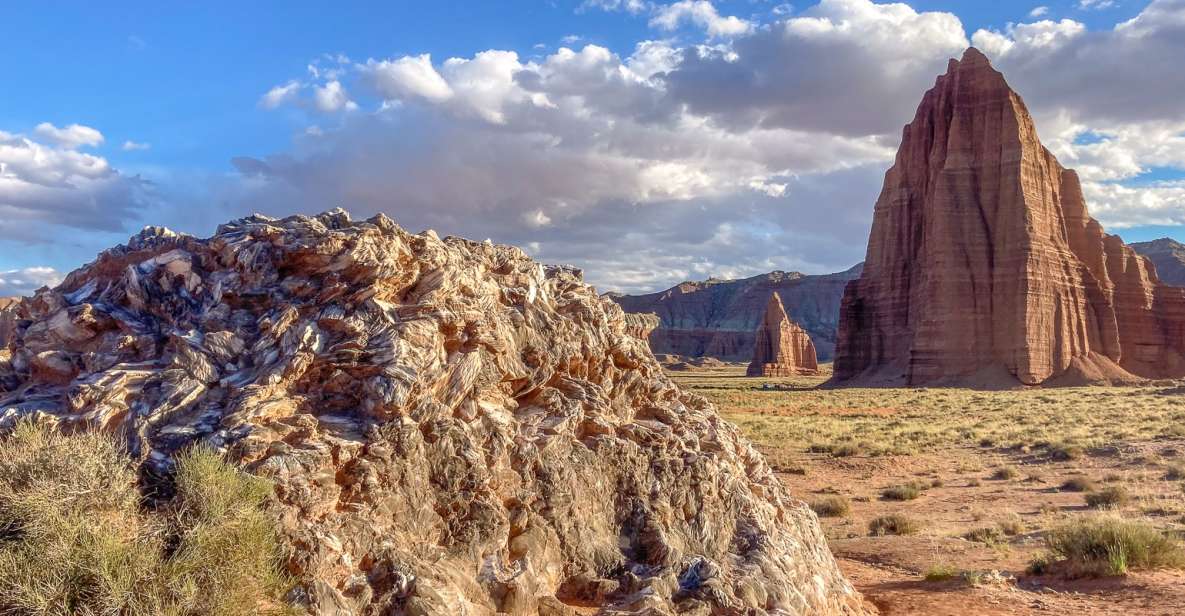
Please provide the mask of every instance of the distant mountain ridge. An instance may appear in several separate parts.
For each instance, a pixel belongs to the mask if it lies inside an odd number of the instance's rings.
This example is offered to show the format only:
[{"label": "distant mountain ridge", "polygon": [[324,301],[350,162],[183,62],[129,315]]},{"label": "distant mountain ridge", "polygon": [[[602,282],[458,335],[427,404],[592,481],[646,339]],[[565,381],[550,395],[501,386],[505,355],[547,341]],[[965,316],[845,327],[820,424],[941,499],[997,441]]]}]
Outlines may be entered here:
[{"label": "distant mountain ridge", "polygon": [[819,361],[829,361],[834,351],[840,304],[845,284],[861,275],[862,263],[845,271],[824,275],[810,275],[797,272],[776,271],[742,279],[714,279],[684,282],[657,293],[637,295],[607,294],[628,313],[655,313],[662,323],[650,334],[649,341],[653,352],[698,357],[713,357],[729,361],[749,361],[752,355],[756,330],[764,315],[771,294],[777,292],[790,317],[807,331],[815,345]]},{"label": "distant mountain ridge", "polygon": [[1159,279],[1166,284],[1174,286],[1185,286],[1185,245],[1170,238],[1161,238],[1156,240],[1127,244],[1139,254],[1148,258],[1154,264]]}]

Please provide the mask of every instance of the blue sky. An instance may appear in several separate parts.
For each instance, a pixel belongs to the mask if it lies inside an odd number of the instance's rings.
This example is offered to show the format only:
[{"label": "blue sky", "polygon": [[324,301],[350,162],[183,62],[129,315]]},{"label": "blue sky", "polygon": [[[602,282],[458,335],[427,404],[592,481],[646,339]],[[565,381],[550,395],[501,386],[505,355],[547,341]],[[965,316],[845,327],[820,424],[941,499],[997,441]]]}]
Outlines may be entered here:
[{"label": "blue sky", "polygon": [[[1082,168],[1095,215],[1130,241],[1167,235],[1183,240],[1181,113],[1135,102],[1131,113],[1117,111],[1098,82],[1122,75],[1134,92],[1148,67],[1080,66],[1092,54],[1138,58],[1172,57],[1182,1],[990,2],[915,0],[902,9],[863,0],[781,3],[750,0],[658,2],[599,0],[592,2],[373,2],[335,6],[313,2],[29,3],[5,7],[0,44],[9,94],[0,108],[0,137],[29,140],[67,165],[85,164],[90,175],[60,175],[55,163],[9,163],[29,189],[10,198],[0,190],[0,273],[0,294],[28,267],[48,281],[147,224],[165,224],[203,235],[228,218],[257,210],[278,215],[344,206],[363,215],[383,210],[405,225],[522,244],[542,259],[582,264],[601,288],[652,289],[690,278],[743,275],[774,269],[833,272],[859,260],[881,174],[890,163],[897,132],[931,80],[967,42],[981,43],[1030,104],[1044,138],[1066,166]],[[727,72],[751,67],[756,75],[777,71],[777,86],[731,96]],[[788,41],[771,36],[806,18],[830,24],[826,39]],[[867,112],[825,99],[832,88],[880,102]],[[1114,28],[1134,18],[1149,32],[1137,44]],[[1148,75],[1150,94],[1176,95],[1176,82]],[[1052,83],[1040,75],[1064,67],[1081,80]],[[294,88],[273,106],[264,95],[288,83]],[[101,132],[102,143],[84,133],[60,133],[74,124]],[[316,99],[332,82],[342,91],[337,99]],[[810,66],[823,64],[832,72],[814,75]]]}]

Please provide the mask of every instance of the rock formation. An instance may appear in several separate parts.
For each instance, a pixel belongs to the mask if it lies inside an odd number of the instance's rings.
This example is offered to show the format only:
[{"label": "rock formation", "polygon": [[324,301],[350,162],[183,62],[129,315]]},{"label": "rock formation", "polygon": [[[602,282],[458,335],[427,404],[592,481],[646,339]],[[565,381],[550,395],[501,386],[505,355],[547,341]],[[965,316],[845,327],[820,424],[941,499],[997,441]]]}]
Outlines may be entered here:
[{"label": "rock formation", "polygon": [[913,120],[904,130],[902,142],[877,203],[862,277],[847,286],[842,305],[835,366],[836,382],[1026,384],[1119,380],[1184,375],[1185,307],[1182,291],[1159,284],[1154,268],[1088,215],[1076,173],[1062,168],[1040,142],[1024,103],[980,52],[970,48],[960,61],[951,60],[948,71],[924,97]]},{"label": "rock formation", "polygon": [[859,264],[845,272],[819,276],[790,272],[774,272],[740,280],[711,280],[700,282],[686,282],[659,293],[640,295],[611,295],[628,313],[655,313],[662,321],[649,338],[652,350],[656,353],[695,357],[711,357],[728,361],[748,361],[752,358],[756,331],[764,316],[769,295],[776,292],[790,309],[788,315],[806,330],[815,345],[821,362],[830,360],[834,348],[841,299],[845,285],[860,274]]},{"label": "rock formation", "polygon": [[17,323],[18,315],[17,305],[21,298],[3,297],[0,300],[0,348],[4,348],[7,344],[8,339],[14,334]]},{"label": "rock formation", "polygon": [[35,416],[70,429],[100,429],[122,434],[147,478],[166,482],[173,453],[198,441],[219,449],[247,469],[275,481],[284,537],[294,550],[288,567],[301,584],[297,597],[316,614],[572,614],[566,602],[602,608],[603,613],[784,614],[863,614],[860,597],[842,577],[810,509],[792,499],[758,453],[703,399],[681,391],[665,377],[644,343],[628,333],[624,312],[583,283],[577,270],[540,266],[516,248],[406,232],[381,215],[359,223],[337,210],[314,217],[249,217],[228,223],[203,240],[152,227],[19,305],[21,322],[0,359],[0,424]]},{"label": "rock formation", "polygon": [[647,341],[652,332],[660,325],[660,321],[656,314],[650,313],[629,313],[625,315],[626,330],[629,334],[643,341]]},{"label": "rock formation", "polygon": [[1161,282],[1172,286],[1185,287],[1185,245],[1170,238],[1162,238],[1156,240],[1130,244],[1129,246],[1139,254],[1151,261]]},{"label": "rock formation", "polygon": [[818,369],[815,348],[806,332],[788,317],[778,293],[772,293],[769,299],[764,317],[756,332],[753,357],[747,369],[746,376],[780,377],[818,374]]}]

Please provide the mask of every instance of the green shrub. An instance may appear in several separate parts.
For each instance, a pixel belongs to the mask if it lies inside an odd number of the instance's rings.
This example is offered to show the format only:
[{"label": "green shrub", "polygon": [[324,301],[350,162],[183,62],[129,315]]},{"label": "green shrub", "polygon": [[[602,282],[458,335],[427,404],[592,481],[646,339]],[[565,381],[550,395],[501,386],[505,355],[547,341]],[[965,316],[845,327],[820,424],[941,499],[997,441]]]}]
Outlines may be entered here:
[{"label": "green shrub", "polygon": [[929,567],[923,575],[924,580],[930,582],[938,582],[953,579],[959,575],[959,571],[950,565],[944,564],[940,564]]},{"label": "green shrub", "polygon": [[874,536],[897,535],[909,535],[916,534],[920,529],[920,525],[912,519],[900,514],[891,514],[878,517],[870,521],[869,526],[870,535]]},{"label": "green shrub", "polygon": [[1102,507],[1119,507],[1127,503],[1131,499],[1126,489],[1121,486],[1108,486],[1096,492],[1086,494],[1085,499],[1088,506],[1097,508]]},{"label": "green shrub", "polygon": [[196,449],[177,458],[176,496],[151,511],[142,507],[135,474],[121,448],[106,436],[91,434],[66,436],[33,423],[23,423],[0,442],[0,584],[0,614],[101,614],[178,616],[287,613],[281,598],[291,585],[280,572],[281,554],[276,534],[276,521],[262,509],[272,490],[269,483],[231,468],[212,452]]},{"label": "green shrub", "polygon": [[1095,489],[1095,483],[1086,477],[1074,477],[1067,479],[1060,487],[1061,491],[1076,492],[1088,492]]},{"label": "green shrub", "polygon": [[1058,560],[1070,576],[1093,575],[1121,575],[1130,570],[1172,568],[1176,569],[1185,568],[1185,551],[1179,543],[1147,523],[1124,520],[1117,517],[1106,516],[1075,520],[1052,530],[1046,539],[1052,557]]},{"label": "green shrub", "polygon": [[831,496],[813,501],[810,505],[811,509],[820,517],[842,517],[848,515],[851,507],[850,502],[845,498],[841,496]]}]

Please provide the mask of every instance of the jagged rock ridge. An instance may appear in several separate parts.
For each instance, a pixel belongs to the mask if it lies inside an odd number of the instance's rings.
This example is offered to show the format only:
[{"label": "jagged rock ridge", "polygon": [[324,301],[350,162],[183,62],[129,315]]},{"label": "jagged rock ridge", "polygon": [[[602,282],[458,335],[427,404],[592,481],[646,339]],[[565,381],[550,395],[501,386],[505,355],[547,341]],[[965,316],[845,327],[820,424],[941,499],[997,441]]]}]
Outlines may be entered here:
[{"label": "jagged rock ridge", "polygon": [[217,447],[249,470],[275,480],[284,535],[293,550],[289,569],[302,581],[302,600],[317,614],[571,614],[565,602],[602,607],[603,613],[860,614],[862,601],[840,574],[812,512],[790,496],[757,452],[701,398],[682,392],[667,379],[643,342],[629,333],[624,313],[581,281],[578,270],[537,265],[517,248],[406,232],[382,215],[357,223],[340,210],[313,217],[248,217],[220,226],[213,238],[199,239],[152,227],[68,276],[62,284],[19,303],[16,330],[0,356],[0,424],[35,416],[74,429],[100,429],[122,434],[149,476],[168,473],[172,454],[197,441]]},{"label": "jagged rock ridge", "polygon": [[769,295],[776,292],[781,298],[791,318],[808,332],[816,348],[819,360],[824,361],[831,359],[835,343],[840,304],[845,284],[859,275],[860,269],[858,265],[844,272],[820,276],[789,272],[775,272],[738,280],[714,280],[682,283],[662,292],[642,295],[617,295],[611,297],[629,313],[655,313],[662,322],[649,337],[651,347],[656,354],[670,354],[691,357],[711,357],[728,361],[749,361],[753,354],[756,330],[764,316]]},{"label": "jagged rock ridge", "polygon": [[818,370],[815,348],[806,332],[789,318],[777,293],[770,294],[764,318],[756,331],[753,357],[747,369],[746,376],[784,377],[788,376],[817,374]]},{"label": "jagged rock ridge", "polygon": [[842,304],[835,367],[836,382],[919,383],[963,382],[991,384],[1101,381],[1185,375],[1182,358],[1185,306],[1182,290],[1159,284],[1153,266],[1088,216],[1077,175],[1063,168],[1041,144],[1024,103],[978,50],[969,49],[924,96],[913,121],[904,130],[902,143],[877,202],[863,275],[847,287]]},{"label": "jagged rock ridge", "polygon": [[1174,286],[1185,287],[1185,245],[1170,238],[1162,238],[1157,240],[1128,244],[1132,249],[1152,262],[1159,278],[1163,283]]}]

